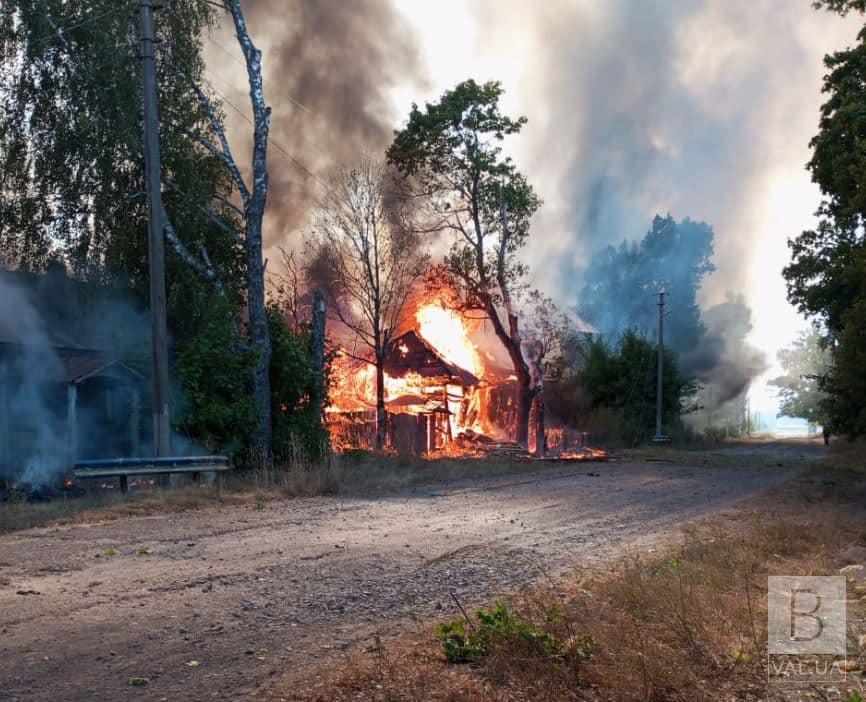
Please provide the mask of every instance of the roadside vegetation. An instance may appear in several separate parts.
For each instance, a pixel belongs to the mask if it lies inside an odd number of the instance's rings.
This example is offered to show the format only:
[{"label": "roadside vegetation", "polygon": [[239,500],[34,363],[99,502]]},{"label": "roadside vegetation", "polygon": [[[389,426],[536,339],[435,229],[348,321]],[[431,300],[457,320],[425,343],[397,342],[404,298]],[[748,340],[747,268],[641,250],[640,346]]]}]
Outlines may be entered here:
[{"label": "roadside vegetation", "polygon": [[335,494],[354,495],[381,493],[464,480],[489,478],[540,470],[594,470],[592,462],[550,463],[542,464],[524,461],[466,458],[446,458],[431,460],[419,457],[382,456],[369,452],[354,452],[328,458],[315,464],[299,459],[279,465],[259,460],[254,468],[228,473],[222,485],[189,485],[167,489],[135,488],[125,497],[116,489],[104,489],[79,497],[62,497],[44,502],[27,502],[23,493],[0,503],[0,533],[44,525],[89,522],[234,505],[246,505],[256,509],[266,509],[269,502],[281,499]]},{"label": "roadside vegetation", "polygon": [[[813,466],[794,482],[771,492],[756,502],[687,528],[659,553],[636,550],[604,571],[576,571],[562,582],[551,580],[538,564],[541,586],[516,596],[495,598],[477,610],[459,602],[459,617],[426,624],[413,635],[386,640],[376,637],[370,649],[346,658],[340,666],[329,665],[329,675],[289,676],[271,690],[275,698],[299,700],[525,700],[683,700],[704,699],[733,700],[796,699],[809,697],[813,690],[767,683],[766,656],[766,577],[773,574],[848,574],[849,618],[866,618],[866,469],[855,451],[849,449]],[[829,698],[857,702],[866,682],[866,641],[853,634],[845,665],[850,681]]]}]

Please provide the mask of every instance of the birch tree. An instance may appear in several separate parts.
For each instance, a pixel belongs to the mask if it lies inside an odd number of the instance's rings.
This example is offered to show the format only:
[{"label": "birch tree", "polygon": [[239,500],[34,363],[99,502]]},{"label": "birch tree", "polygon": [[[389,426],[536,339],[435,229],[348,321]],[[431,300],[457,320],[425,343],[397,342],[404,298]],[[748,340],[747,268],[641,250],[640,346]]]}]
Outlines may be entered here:
[{"label": "birch tree", "polygon": [[[209,130],[187,131],[187,136],[222,164],[237,194],[237,203],[221,198],[216,202],[196,203],[197,209],[243,250],[246,280],[246,300],[249,323],[249,341],[257,356],[251,383],[258,414],[258,424],[252,440],[261,451],[270,452],[272,440],[271,417],[271,397],[269,373],[271,346],[266,307],[263,249],[263,220],[268,192],[267,154],[271,109],[265,102],[262,74],[262,54],[251,39],[239,0],[225,0],[224,7],[231,18],[246,70],[252,116],[253,140],[249,177],[245,178],[232,150],[219,107],[202,85],[192,79],[189,86],[207,117]],[[187,250],[175,233],[166,214],[166,236],[181,258],[219,289],[221,285],[217,274],[204,251],[198,256]],[[172,54],[169,46],[164,57],[168,70],[172,68]],[[167,187],[186,195],[170,178],[166,178]],[[217,207],[234,212],[236,218],[222,216]]]},{"label": "birch tree", "polygon": [[423,275],[429,262],[429,257],[414,229],[408,224],[399,182],[384,164],[366,157],[358,167],[345,170],[332,182],[317,204],[310,241],[312,257],[308,277],[319,284],[325,296],[329,312],[372,357],[376,373],[376,449],[380,450],[386,445],[385,426],[386,421],[384,372],[387,350],[399,327],[414,283]]}]

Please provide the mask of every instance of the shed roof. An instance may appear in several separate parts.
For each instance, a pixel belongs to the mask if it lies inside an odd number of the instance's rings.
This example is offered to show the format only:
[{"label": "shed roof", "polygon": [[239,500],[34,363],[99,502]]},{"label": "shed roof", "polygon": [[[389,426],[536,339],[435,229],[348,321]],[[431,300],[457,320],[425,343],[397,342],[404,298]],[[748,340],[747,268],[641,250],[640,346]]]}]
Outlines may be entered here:
[{"label": "shed roof", "polygon": [[131,368],[116,358],[72,355],[64,357],[60,355],[60,364],[62,380],[67,383],[78,383],[96,376],[109,374],[115,375],[119,374],[137,380],[142,378],[141,374]]}]

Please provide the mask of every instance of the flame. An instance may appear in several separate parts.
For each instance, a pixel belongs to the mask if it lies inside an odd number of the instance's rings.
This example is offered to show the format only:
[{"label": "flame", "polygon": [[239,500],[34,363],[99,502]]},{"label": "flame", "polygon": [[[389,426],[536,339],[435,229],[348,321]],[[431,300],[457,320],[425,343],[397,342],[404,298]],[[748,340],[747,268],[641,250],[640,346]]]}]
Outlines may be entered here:
[{"label": "flame", "polygon": [[432,302],[420,306],[415,315],[419,334],[447,361],[471,372],[480,379],[485,375],[485,366],[479,351],[469,336],[464,317],[458,312],[446,308],[438,303]]},{"label": "flame", "polygon": [[[526,455],[526,448],[513,443],[510,429],[516,419],[514,395],[516,377],[497,365],[494,342],[486,343],[483,331],[472,319],[441,302],[447,290],[420,302],[415,311],[412,329],[435,353],[449,364],[473,374],[479,382],[468,382],[453,370],[444,377],[434,377],[428,368],[413,369],[410,365],[398,364],[400,376],[384,375],[384,399],[392,448],[407,444],[406,437],[416,430],[428,455],[451,456]],[[376,414],[376,370],[374,364],[359,357],[364,352],[340,350],[332,362],[327,421],[333,449],[337,451],[372,447],[375,440]],[[604,458],[604,452],[586,447],[586,434],[575,441],[564,428],[549,427],[547,433],[548,457],[572,460]],[[401,341],[394,350],[407,360],[412,349]],[[404,415],[413,415],[419,419],[414,425]]]}]

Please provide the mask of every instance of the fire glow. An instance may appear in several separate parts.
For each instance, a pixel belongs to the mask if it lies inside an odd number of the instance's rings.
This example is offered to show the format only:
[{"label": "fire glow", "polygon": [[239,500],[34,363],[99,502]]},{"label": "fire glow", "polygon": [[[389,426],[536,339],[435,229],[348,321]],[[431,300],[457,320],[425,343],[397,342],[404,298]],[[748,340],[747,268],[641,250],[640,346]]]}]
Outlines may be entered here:
[{"label": "fire glow", "polygon": [[483,378],[485,374],[485,366],[479,351],[471,340],[465,325],[465,319],[459,312],[449,310],[437,303],[428,303],[419,307],[415,315],[418,332],[445,360],[469,371],[479,378]]},{"label": "fire glow", "polygon": [[[447,307],[438,299],[426,299],[415,308],[410,327],[390,343],[384,367],[384,393],[389,451],[444,456],[496,456],[508,458],[528,458],[527,448],[510,440],[516,421],[516,382],[511,369],[497,364],[495,350],[496,339],[491,334],[485,335],[482,322]],[[375,429],[376,370],[374,365],[357,354],[341,348],[332,364],[330,397],[327,418],[333,448],[338,451],[372,448]],[[565,428],[551,428],[547,435],[551,442],[551,456],[571,460],[603,457],[603,452],[583,448],[583,438],[576,444],[569,442]]]}]

